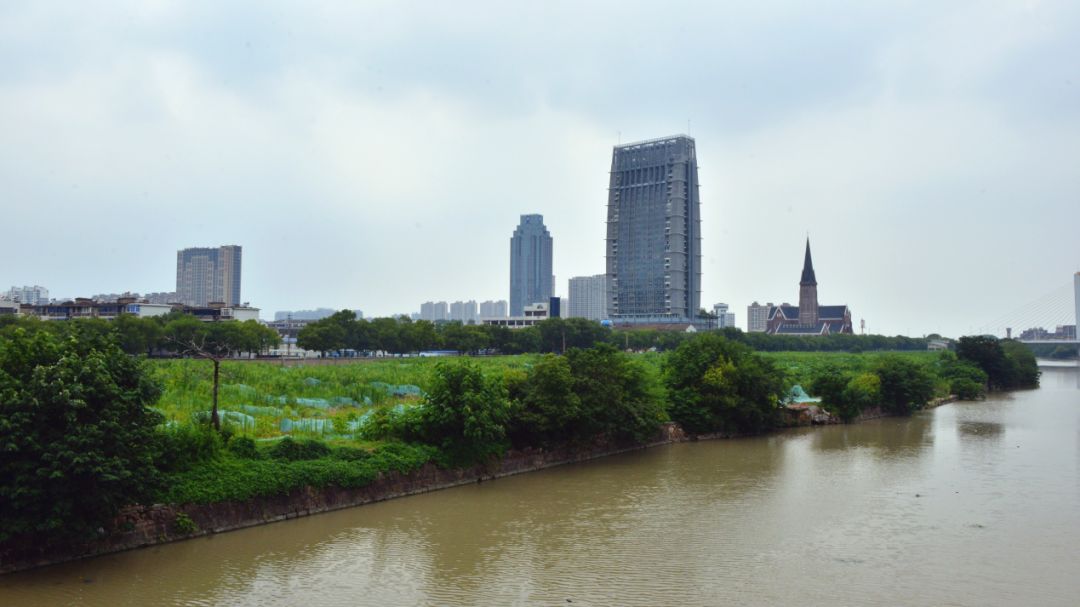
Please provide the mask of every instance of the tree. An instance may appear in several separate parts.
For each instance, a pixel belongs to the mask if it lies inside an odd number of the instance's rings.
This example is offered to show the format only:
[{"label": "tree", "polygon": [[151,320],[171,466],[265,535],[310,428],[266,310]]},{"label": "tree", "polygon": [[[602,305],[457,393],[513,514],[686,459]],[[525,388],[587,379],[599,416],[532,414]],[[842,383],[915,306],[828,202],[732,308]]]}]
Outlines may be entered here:
[{"label": "tree", "polygon": [[498,378],[487,378],[474,363],[464,361],[453,363],[441,362],[437,365],[420,414],[420,427],[424,442],[439,446],[455,463],[470,463],[492,455],[500,454],[506,449],[505,439],[510,416],[510,407],[504,386]]},{"label": "tree", "polygon": [[327,319],[323,319],[307,324],[297,333],[297,345],[305,350],[318,351],[324,356],[331,351],[340,351],[346,347],[347,332],[339,323],[323,322]]},{"label": "tree", "polygon": [[606,436],[617,441],[641,443],[653,436],[659,424],[667,419],[663,409],[663,391],[656,379],[642,363],[619,351],[609,344],[599,344],[591,349],[569,349],[566,354],[573,381],[572,390],[580,402],[580,414],[570,437],[586,441]]},{"label": "tree", "polygon": [[669,354],[664,366],[664,374],[670,397],[669,414],[689,432],[731,431],[743,433],[758,433],[774,427],[778,421],[780,397],[786,390],[783,376],[770,361],[755,354],[745,345],[731,341],[716,333],[698,334]]},{"label": "tree", "polygon": [[218,412],[218,399],[220,383],[220,364],[234,352],[245,351],[249,344],[250,331],[245,331],[243,324],[231,321],[203,322],[191,316],[182,316],[171,321],[164,327],[164,339],[168,348],[180,354],[208,360],[213,364],[211,423],[216,430],[220,430],[220,418]]},{"label": "tree", "polygon": [[888,356],[882,358],[873,371],[880,378],[880,394],[883,405],[891,413],[897,415],[908,415],[925,407],[934,394],[934,377],[924,366],[898,356]]},{"label": "tree", "polygon": [[163,333],[162,325],[153,318],[141,318],[132,314],[121,314],[113,322],[112,326],[117,335],[120,347],[129,354],[150,354],[160,343]]},{"label": "tree", "polygon": [[125,354],[110,336],[87,336],[83,339],[64,338],[49,331],[17,330],[0,340],[0,541],[19,537],[31,541],[59,537],[85,537],[114,516],[119,507],[150,497],[157,478],[154,463],[155,427],[162,419],[147,406],[154,403],[161,392],[139,361]]},{"label": "tree", "polygon": [[574,380],[568,358],[548,354],[543,356],[533,364],[521,386],[522,395],[518,403],[518,412],[514,420],[512,431],[516,444],[525,445],[543,444],[548,445],[564,441],[573,435],[573,430],[581,415],[581,399],[573,392]]}]

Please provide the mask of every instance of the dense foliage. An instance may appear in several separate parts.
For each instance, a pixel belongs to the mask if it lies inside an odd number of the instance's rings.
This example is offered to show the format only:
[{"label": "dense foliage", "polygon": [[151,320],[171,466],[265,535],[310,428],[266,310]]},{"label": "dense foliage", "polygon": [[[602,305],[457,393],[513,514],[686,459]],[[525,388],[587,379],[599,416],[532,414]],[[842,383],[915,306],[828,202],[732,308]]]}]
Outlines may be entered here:
[{"label": "dense foliage", "polygon": [[664,367],[664,377],[669,393],[668,414],[688,431],[696,433],[718,431],[746,433],[758,433],[777,426],[781,396],[785,390],[783,379],[769,360],[755,354],[745,345],[731,341],[717,334],[704,334],[679,346],[669,357]]},{"label": "dense foliage", "polygon": [[81,326],[72,325],[59,332],[14,330],[0,342],[0,538],[48,538],[92,535],[102,521],[108,520],[120,507],[150,496],[155,487],[155,427],[161,418],[146,407],[158,398],[159,388],[148,379],[141,362],[124,354],[111,338],[80,332]]},{"label": "dense foliage", "polygon": [[1037,386],[1040,375],[1034,355],[1028,347],[1013,340],[1000,340],[991,336],[971,336],[960,338],[957,343],[956,352],[958,358],[972,363],[985,373],[989,387],[994,390],[1002,390],[1033,387]]}]

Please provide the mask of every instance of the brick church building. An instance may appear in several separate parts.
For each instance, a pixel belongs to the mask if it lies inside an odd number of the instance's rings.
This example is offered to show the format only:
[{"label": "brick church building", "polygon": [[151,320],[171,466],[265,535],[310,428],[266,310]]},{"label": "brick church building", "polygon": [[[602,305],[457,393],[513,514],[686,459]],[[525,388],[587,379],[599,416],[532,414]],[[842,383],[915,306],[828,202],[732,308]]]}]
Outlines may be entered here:
[{"label": "brick church building", "polygon": [[839,333],[853,334],[850,309],[845,305],[819,305],[817,294],[817,282],[812,263],[809,239],[807,239],[804,262],[800,283],[799,303],[798,307],[785,304],[771,307],[768,312],[768,318],[766,332],[770,334],[793,335],[825,335]]}]

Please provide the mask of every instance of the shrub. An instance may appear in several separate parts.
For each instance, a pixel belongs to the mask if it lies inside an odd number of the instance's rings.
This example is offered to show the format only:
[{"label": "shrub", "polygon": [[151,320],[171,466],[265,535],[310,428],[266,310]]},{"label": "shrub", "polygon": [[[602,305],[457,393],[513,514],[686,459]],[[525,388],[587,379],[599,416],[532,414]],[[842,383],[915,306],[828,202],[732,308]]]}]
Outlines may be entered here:
[{"label": "shrub", "polygon": [[335,459],[350,461],[361,461],[367,459],[371,456],[370,452],[364,449],[346,446],[333,447],[331,451],[331,456]]},{"label": "shrub", "polygon": [[786,391],[783,376],[770,361],[755,354],[746,346],[715,334],[704,334],[685,342],[670,354],[664,365],[664,374],[670,397],[669,414],[690,432],[729,431],[745,433],[758,433],[775,427],[778,421],[780,395]]},{"label": "shrub", "polygon": [[175,531],[181,534],[189,535],[198,531],[199,529],[198,525],[185,513],[181,512],[176,515],[173,522],[173,527]]},{"label": "shrub", "polygon": [[323,442],[312,439],[295,440],[291,437],[286,436],[270,448],[269,453],[272,458],[290,461],[309,460],[317,459],[329,456],[331,452],[330,448]]},{"label": "shrub", "polygon": [[880,393],[883,406],[891,413],[897,415],[908,415],[924,407],[934,394],[934,379],[931,373],[923,366],[909,360],[895,356],[888,356],[881,359],[875,369],[875,374],[880,378]]},{"label": "shrub", "polygon": [[154,466],[155,430],[162,417],[146,407],[157,400],[160,390],[146,372],[142,362],[125,354],[110,336],[99,334],[76,335],[80,327],[58,327],[71,334],[59,337],[48,331],[17,327],[0,340],[0,541],[17,537],[36,542],[69,537],[88,537],[114,516],[119,507],[148,498],[155,488],[159,477]]},{"label": "shrub", "polygon": [[520,389],[511,432],[515,443],[521,445],[548,444],[560,442],[573,435],[574,427],[581,414],[581,401],[574,391],[574,378],[567,358],[548,354],[538,360],[530,370]]},{"label": "shrub", "polygon": [[230,453],[238,457],[248,459],[260,459],[261,455],[257,448],[255,440],[253,438],[245,436],[234,436],[228,441],[227,448]]},{"label": "shrub", "polygon": [[208,424],[182,424],[164,428],[157,433],[155,464],[161,471],[170,472],[187,470],[199,463],[218,457],[224,443],[221,436]]},{"label": "shrub", "polygon": [[510,411],[505,389],[499,379],[487,378],[473,362],[438,363],[430,387],[416,419],[419,423],[406,427],[409,435],[415,432],[418,436],[406,436],[405,439],[418,439],[425,443],[440,447],[449,457],[451,461],[463,464],[475,462],[493,455],[501,455],[506,449],[505,440]]},{"label": "shrub", "polygon": [[652,369],[608,344],[600,344],[590,349],[571,349],[566,354],[572,377],[572,391],[580,402],[580,412],[574,424],[572,437],[581,440],[592,440],[601,434],[619,441],[641,443],[653,437],[659,424],[668,419],[663,406],[664,392]]},{"label": "shrub", "polygon": [[974,381],[968,378],[953,379],[950,385],[950,392],[962,400],[977,400],[985,397],[985,388],[983,384]]}]

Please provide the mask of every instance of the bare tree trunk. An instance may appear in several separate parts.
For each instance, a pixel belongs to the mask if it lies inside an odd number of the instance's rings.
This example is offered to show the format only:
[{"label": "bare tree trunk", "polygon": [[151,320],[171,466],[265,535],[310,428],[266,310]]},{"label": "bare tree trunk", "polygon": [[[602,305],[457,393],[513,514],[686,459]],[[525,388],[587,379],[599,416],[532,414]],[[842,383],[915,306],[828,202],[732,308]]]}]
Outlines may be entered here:
[{"label": "bare tree trunk", "polygon": [[220,431],[220,420],[218,412],[219,375],[220,362],[217,358],[213,358],[212,361],[214,366],[212,394],[212,405],[211,420],[215,430]]}]

